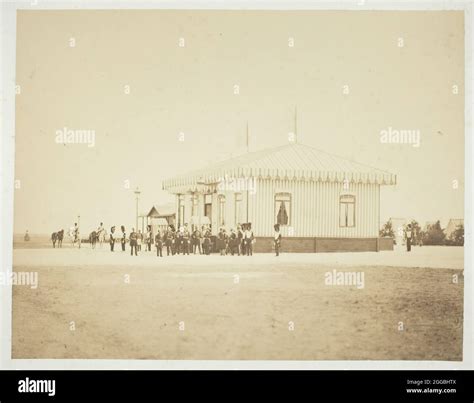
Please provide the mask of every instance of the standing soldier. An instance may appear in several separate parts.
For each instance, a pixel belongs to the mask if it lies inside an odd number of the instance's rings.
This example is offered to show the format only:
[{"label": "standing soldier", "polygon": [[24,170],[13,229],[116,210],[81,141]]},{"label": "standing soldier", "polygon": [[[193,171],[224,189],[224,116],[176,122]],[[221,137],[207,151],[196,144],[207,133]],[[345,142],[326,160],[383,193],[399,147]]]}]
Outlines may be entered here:
[{"label": "standing soldier", "polygon": [[245,248],[247,256],[252,256],[253,252],[253,243],[254,239],[253,232],[251,229],[251,223],[246,223],[246,226],[245,224],[246,229],[244,233],[244,240]]},{"label": "standing soldier", "polygon": [[279,254],[281,243],[281,239],[282,237],[280,231],[280,226],[279,224],[275,224],[274,227],[275,232],[274,235],[274,245],[276,256],[279,256]]},{"label": "standing soldier", "polygon": [[174,255],[178,252],[177,247],[178,247],[178,243],[177,234],[175,229],[174,226],[171,226],[170,238],[170,242],[172,255]]},{"label": "standing soldier", "polygon": [[193,253],[196,254],[197,249],[199,250],[199,254],[202,254],[201,243],[202,235],[197,226],[193,232],[192,237],[192,243]]},{"label": "standing soldier", "polygon": [[411,251],[411,247],[413,235],[411,224],[408,224],[407,227],[405,234],[406,238],[406,242],[407,252],[409,252]]},{"label": "standing soldier", "polygon": [[169,226],[168,225],[168,229],[164,231],[163,238],[163,243],[165,247],[166,245],[167,255],[168,256],[170,255],[171,245],[171,230]]},{"label": "standing soldier", "polygon": [[223,256],[225,255],[226,245],[225,233],[223,228],[220,228],[220,230],[217,237],[217,248],[219,251],[221,256]]},{"label": "standing soldier", "polygon": [[134,228],[132,228],[129,239],[130,239],[131,254],[133,257],[133,253],[135,250],[135,256],[137,256],[137,247],[139,234],[136,233]]},{"label": "standing soldier", "polygon": [[137,237],[137,247],[138,251],[141,251],[141,247],[143,239],[143,235],[141,231],[142,230],[138,230]]},{"label": "standing soldier", "polygon": [[175,236],[175,249],[177,255],[178,253],[178,256],[183,249],[183,255],[184,253],[183,244],[183,240],[184,228],[182,227],[180,227]]},{"label": "standing soldier", "polygon": [[185,254],[189,255],[190,245],[190,234],[186,223],[184,228],[182,240],[183,244],[183,255]]},{"label": "standing soldier", "polygon": [[155,238],[155,243],[157,250],[157,257],[162,257],[162,245],[163,247],[162,237],[160,231],[158,230],[156,235]]},{"label": "standing soldier", "polygon": [[[148,251],[151,251],[153,242],[152,226],[150,225],[148,225],[147,228],[147,235],[146,233],[147,245]],[[161,236],[160,234],[160,238],[161,240]]]},{"label": "standing soldier", "polygon": [[243,239],[243,232],[240,224],[238,224],[237,229],[237,236],[236,245],[237,253],[239,256],[242,252],[243,255],[242,247]]},{"label": "standing soldier", "polygon": [[242,235],[240,247],[241,249],[241,255],[244,256],[247,254],[245,234],[246,234],[246,224],[242,224]]},{"label": "standing soldier", "polygon": [[209,255],[210,255],[211,249],[211,233],[209,229],[207,228],[204,233],[204,237],[203,246],[204,254]]},{"label": "standing soldier", "polygon": [[112,253],[114,251],[115,237],[114,232],[115,234],[115,226],[112,226],[110,231],[110,237],[109,241],[111,250]]},{"label": "standing soldier", "polygon": [[229,238],[229,246],[230,252],[232,256],[238,251],[238,239],[234,229],[231,229],[231,232]]},{"label": "standing soldier", "polygon": [[122,251],[125,251],[126,241],[126,235],[125,228],[122,224],[121,228],[122,234],[121,243]]},{"label": "standing soldier", "polygon": [[224,227],[223,234],[224,232],[225,249],[225,255],[226,255],[230,252],[229,247],[229,235],[227,233],[225,228]]}]

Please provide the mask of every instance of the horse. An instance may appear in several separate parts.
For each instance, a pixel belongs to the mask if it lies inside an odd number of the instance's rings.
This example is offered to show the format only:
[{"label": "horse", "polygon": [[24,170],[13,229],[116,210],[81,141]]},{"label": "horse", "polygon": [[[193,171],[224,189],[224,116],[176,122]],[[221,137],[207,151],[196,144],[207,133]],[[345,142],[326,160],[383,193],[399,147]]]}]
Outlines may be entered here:
[{"label": "horse", "polygon": [[97,231],[97,236],[101,249],[103,245],[103,243],[107,242],[107,231],[104,229],[106,228],[103,228]]},{"label": "horse", "polygon": [[62,248],[62,243],[64,235],[64,230],[60,230],[60,231],[52,233],[51,238],[53,244],[53,248],[57,247],[56,246],[56,242],[57,242],[57,246],[58,248]]},{"label": "horse", "polygon": [[99,233],[95,231],[92,231],[89,236],[89,241],[90,243],[92,248],[95,248],[96,243],[99,239]]},{"label": "horse", "polygon": [[62,248],[62,243],[64,236],[64,229],[61,230],[57,232],[57,236],[58,248]]},{"label": "horse", "polygon": [[57,247],[56,246],[56,243],[58,239],[58,234],[57,232],[53,232],[51,236],[51,239],[53,244],[53,248]]},{"label": "horse", "polygon": [[81,248],[81,241],[80,237],[79,230],[74,227],[71,227],[68,234],[70,238],[71,244],[72,242],[72,247],[75,247],[76,242],[78,243],[78,247]]}]

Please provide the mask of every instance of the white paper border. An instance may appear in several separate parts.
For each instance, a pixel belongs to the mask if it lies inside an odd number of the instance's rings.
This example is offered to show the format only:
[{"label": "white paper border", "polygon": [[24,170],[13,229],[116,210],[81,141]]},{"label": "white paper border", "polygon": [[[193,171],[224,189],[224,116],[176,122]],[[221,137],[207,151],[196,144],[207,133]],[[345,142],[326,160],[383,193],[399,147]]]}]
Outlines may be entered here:
[{"label": "white paper border", "polygon": [[0,199],[1,215],[0,247],[1,271],[10,271],[12,266],[14,172],[15,95],[16,47],[16,11],[20,9],[36,10],[69,9],[196,9],[306,10],[464,10],[465,14],[465,216],[464,311],[463,362],[429,361],[233,361],[225,360],[213,361],[191,360],[137,360],[31,359],[25,360],[11,359],[12,311],[12,291],[10,287],[0,287],[0,369],[172,369],[315,369],[334,370],[361,369],[394,370],[409,369],[427,370],[442,369],[473,369],[473,323],[473,275],[472,233],[473,213],[472,203],[473,181],[473,164],[474,144],[472,140],[472,53],[472,30],[473,22],[472,5],[470,1],[372,1],[366,0],[344,1],[278,1],[274,0],[262,1],[235,0],[225,1],[185,0],[166,1],[156,0],[141,1],[119,0],[87,1],[66,0],[62,1],[31,0],[27,1],[5,1],[0,5],[1,37],[1,79],[0,96],[1,100],[0,179],[2,194]]}]

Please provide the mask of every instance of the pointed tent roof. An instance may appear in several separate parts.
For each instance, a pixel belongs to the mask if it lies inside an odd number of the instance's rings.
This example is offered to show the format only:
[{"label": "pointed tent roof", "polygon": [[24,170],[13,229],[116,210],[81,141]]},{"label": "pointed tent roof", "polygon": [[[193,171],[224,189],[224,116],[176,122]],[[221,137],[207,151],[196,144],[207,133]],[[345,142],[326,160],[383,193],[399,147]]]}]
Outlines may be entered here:
[{"label": "pointed tent roof", "polygon": [[289,144],[283,146],[247,153],[186,174],[163,181],[162,189],[171,191],[179,189],[196,190],[197,184],[204,184],[208,185],[220,182],[226,177],[231,178],[250,178],[308,180],[328,182],[342,182],[346,179],[353,182],[370,183],[385,185],[396,185],[396,175],[385,171],[338,156],[333,155],[321,150],[302,144]]},{"label": "pointed tent roof", "polygon": [[156,218],[160,217],[169,216],[175,214],[175,207],[174,203],[166,203],[168,204],[158,205],[153,205],[152,207],[147,215],[148,217],[152,217]]}]

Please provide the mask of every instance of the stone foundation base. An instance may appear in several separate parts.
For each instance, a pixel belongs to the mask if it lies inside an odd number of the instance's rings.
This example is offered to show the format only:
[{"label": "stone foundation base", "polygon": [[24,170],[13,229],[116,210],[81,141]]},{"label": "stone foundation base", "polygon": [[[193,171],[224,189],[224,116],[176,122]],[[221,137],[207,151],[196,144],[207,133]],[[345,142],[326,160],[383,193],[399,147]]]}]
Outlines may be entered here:
[{"label": "stone foundation base", "polygon": [[[322,238],[300,237],[283,238],[281,246],[281,251],[291,253],[307,253],[330,252],[360,252],[371,251],[375,252],[385,250],[393,250],[393,238]],[[273,238],[269,237],[257,237],[256,242],[253,247],[253,252],[273,252]]]}]

